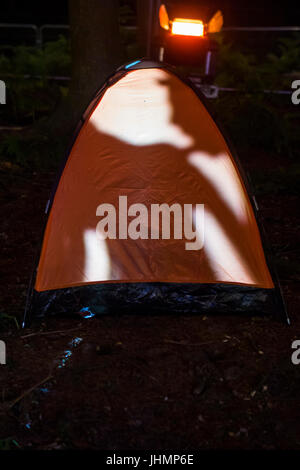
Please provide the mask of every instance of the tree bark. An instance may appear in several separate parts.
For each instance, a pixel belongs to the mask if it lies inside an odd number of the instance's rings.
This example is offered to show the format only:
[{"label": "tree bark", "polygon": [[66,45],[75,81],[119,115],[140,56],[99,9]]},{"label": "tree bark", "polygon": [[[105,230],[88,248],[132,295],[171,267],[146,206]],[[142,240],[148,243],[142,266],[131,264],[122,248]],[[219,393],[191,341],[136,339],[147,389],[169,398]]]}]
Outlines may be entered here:
[{"label": "tree bark", "polygon": [[73,114],[72,120],[78,118],[88,104],[95,92],[105,80],[122,62],[122,56],[119,26],[119,4],[118,0],[69,0],[69,7],[71,38],[72,60],[72,78],[70,90],[70,101]]},{"label": "tree bark", "polygon": [[146,53],[147,47],[148,25],[149,5],[149,0],[137,0],[137,40],[139,47],[140,55],[145,57]]}]

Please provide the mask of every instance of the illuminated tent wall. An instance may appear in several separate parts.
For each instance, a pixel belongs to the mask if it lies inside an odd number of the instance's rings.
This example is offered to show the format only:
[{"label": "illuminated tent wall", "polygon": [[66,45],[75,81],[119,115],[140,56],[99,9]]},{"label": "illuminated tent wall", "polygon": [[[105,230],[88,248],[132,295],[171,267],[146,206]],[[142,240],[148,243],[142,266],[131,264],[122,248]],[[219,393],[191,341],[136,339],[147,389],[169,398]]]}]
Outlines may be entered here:
[{"label": "illuminated tent wall", "polygon": [[[268,306],[275,311],[276,304],[268,304],[271,298],[279,298],[266,261],[251,196],[247,193],[245,180],[222,134],[203,103],[202,97],[165,65],[140,60],[117,71],[97,94],[85,113],[48,207],[48,218],[31,296],[29,303],[37,315],[47,312],[77,312],[83,309],[98,312],[129,310],[176,312],[263,312]],[[96,212],[100,204],[111,204],[118,208],[120,196],[126,196],[128,207],[138,203],[150,208],[151,204],[204,204],[204,247],[198,250],[186,250],[186,239],[149,239],[132,239],[119,236],[114,239],[105,239],[97,234],[96,227],[100,219]],[[119,217],[115,217],[119,231]]]}]

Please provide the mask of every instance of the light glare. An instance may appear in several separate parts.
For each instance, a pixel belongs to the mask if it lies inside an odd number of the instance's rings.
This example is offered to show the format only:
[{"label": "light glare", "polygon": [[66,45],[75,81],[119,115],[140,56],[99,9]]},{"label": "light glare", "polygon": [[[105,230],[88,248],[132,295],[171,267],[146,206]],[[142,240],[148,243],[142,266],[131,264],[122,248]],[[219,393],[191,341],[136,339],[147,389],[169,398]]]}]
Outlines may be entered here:
[{"label": "light glare", "polygon": [[204,34],[204,27],[203,22],[199,20],[181,19],[176,18],[173,22],[172,25],[172,34],[175,35],[180,35],[191,36],[202,37]]}]

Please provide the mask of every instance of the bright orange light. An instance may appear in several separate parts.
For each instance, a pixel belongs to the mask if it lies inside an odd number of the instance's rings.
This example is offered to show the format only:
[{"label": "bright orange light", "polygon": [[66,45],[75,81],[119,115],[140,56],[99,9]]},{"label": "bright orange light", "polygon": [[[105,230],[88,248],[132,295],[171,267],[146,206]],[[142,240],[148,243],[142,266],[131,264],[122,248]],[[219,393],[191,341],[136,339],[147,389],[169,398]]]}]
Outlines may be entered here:
[{"label": "bright orange light", "polygon": [[202,21],[198,20],[175,18],[172,24],[172,34],[177,35],[193,36],[202,37],[204,34],[204,26]]},{"label": "bright orange light", "polygon": [[159,10],[159,15],[160,25],[163,29],[168,30],[169,30],[170,26],[169,25],[169,19],[167,11],[165,5],[162,4]]}]

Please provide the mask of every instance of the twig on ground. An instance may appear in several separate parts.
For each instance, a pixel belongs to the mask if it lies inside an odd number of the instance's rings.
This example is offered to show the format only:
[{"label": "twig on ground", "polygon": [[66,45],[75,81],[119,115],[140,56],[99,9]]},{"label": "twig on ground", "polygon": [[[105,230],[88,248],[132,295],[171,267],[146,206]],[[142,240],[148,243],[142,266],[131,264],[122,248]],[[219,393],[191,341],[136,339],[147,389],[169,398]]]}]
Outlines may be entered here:
[{"label": "twig on ground", "polygon": [[60,334],[67,334],[70,332],[81,329],[83,327],[81,326],[79,327],[74,328],[67,330],[61,330],[42,332],[37,332],[22,336],[21,335],[21,339],[25,339],[31,337],[39,335],[43,335]]},{"label": "twig on ground", "polygon": [[10,409],[14,406],[24,398],[31,393],[37,388],[42,385],[48,381],[53,378],[53,376],[51,372],[48,376],[41,381],[36,384],[24,392],[18,397],[9,403],[8,408]]},{"label": "twig on ground", "polygon": [[48,373],[50,374],[45,378],[33,386],[28,389],[15,399],[6,403],[4,401],[4,403],[0,405],[0,412],[3,413],[7,412],[10,410],[18,403],[24,398],[31,393],[40,386],[52,379],[53,377],[52,373]]},{"label": "twig on ground", "polygon": [[185,341],[177,341],[165,339],[164,342],[167,343],[180,345],[187,346],[199,346],[216,343],[216,341],[211,341],[200,343],[189,343]]}]

